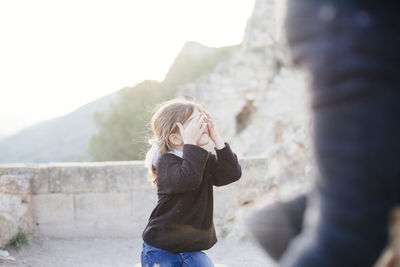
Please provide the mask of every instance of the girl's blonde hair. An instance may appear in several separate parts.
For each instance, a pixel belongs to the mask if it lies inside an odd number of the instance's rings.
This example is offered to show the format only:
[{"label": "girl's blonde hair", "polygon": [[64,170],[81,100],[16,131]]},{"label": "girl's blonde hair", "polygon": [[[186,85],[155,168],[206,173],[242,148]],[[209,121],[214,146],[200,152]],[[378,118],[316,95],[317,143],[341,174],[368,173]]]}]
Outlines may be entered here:
[{"label": "girl's blonde hair", "polygon": [[177,98],[162,103],[156,107],[151,120],[151,127],[153,135],[149,140],[151,147],[146,154],[145,165],[154,184],[157,184],[156,175],[157,173],[156,168],[159,157],[163,154],[171,150],[173,146],[169,139],[170,134],[179,132],[179,129],[176,123],[180,121],[183,125],[192,114],[196,108],[200,111],[204,110],[200,105],[192,101],[181,98]]}]

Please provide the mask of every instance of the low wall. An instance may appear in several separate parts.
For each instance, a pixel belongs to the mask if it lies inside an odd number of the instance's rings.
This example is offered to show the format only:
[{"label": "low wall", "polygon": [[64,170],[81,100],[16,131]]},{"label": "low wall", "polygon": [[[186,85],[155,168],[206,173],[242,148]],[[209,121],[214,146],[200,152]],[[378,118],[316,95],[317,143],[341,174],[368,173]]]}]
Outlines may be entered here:
[{"label": "low wall", "polygon": [[[0,227],[1,223],[1,214],[10,215],[15,217],[14,223],[25,232],[45,237],[59,238],[80,237],[140,237],[150,214],[157,201],[155,187],[146,179],[146,171],[142,161],[125,161],[117,162],[56,163],[42,164],[0,164],[0,203]],[[236,183],[222,187],[215,187],[215,224],[218,232],[226,225],[235,220],[237,209],[252,202],[257,198],[263,195],[278,182],[267,178],[267,160],[263,158],[247,158],[239,161],[242,167],[242,178]],[[14,201],[14,205],[5,205],[6,201]]]}]

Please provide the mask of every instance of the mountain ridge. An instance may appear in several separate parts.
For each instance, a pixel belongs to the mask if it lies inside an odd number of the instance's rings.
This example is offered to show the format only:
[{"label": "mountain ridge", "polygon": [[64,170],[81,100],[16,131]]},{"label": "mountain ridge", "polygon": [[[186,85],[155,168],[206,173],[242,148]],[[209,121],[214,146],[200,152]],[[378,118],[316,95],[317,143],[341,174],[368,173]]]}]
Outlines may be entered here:
[{"label": "mountain ridge", "polygon": [[[91,137],[97,130],[93,117],[96,112],[106,112],[111,104],[117,102],[122,91],[127,90],[132,90],[143,82],[153,80],[145,80],[132,87],[125,87],[114,92],[101,97],[80,107],[69,113],[61,116],[39,122],[22,129],[14,134],[4,136],[0,136],[0,163],[31,162],[53,162],[76,161],[92,161],[92,157],[88,153],[88,144]],[[205,46],[199,43],[190,41],[185,43],[170,67],[163,81],[154,81],[160,84],[161,90],[167,88],[176,88],[184,83],[191,82],[209,72],[214,65],[218,64],[218,60],[223,60],[239,46],[233,46],[217,48]],[[213,59],[214,55],[218,55],[218,51],[223,52],[228,51],[226,55],[219,58]],[[187,68],[187,65],[196,66],[192,68]]]}]

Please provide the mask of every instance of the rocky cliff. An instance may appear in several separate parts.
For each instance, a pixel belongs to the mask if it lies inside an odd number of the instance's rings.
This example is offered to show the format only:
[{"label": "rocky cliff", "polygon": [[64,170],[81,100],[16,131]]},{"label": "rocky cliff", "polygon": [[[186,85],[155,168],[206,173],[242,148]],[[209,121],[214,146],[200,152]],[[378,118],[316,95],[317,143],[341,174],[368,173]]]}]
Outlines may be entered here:
[{"label": "rocky cliff", "polygon": [[252,15],[249,19],[240,49],[230,60],[219,65],[213,72],[194,83],[182,87],[180,93],[193,98],[202,103],[214,116],[219,130],[240,156],[264,156],[268,158],[268,178],[285,177],[293,187],[297,186],[293,179],[308,180],[312,166],[310,137],[311,119],[308,100],[307,78],[304,72],[295,68],[291,62],[282,26],[283,16],[283,4],[281,0],[257,0]]}]

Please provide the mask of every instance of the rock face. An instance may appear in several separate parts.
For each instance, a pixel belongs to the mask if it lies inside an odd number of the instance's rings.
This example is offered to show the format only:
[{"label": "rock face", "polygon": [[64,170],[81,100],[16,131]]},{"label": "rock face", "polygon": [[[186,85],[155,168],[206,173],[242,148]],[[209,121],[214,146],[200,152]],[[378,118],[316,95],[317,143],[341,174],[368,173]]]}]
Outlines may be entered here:
[{"label": "rock face", "polygon": [[32,228],[32,219],[30,206],[31,194],[31,177],[27,175],[8,175],[0,175],[0,248],[5,245],[20,231],[26,234],[29,234]]},{"label": "rock face", "polygon": [[309,176],[312,164],[310,135],[311,119],[308,100],[307,79],[306,75],[292,66],[283,33],[282,22],[282,0],[256,0],[253,15],[249,18],[240,51],[236,53],[230,61],[223,63],[216,68],[214,72],[195,83],[183,86],[180,93],[191,97],[203,104],[215,118],[217,127],[223,136],[230,142],[236,153],[240,156],[267,156],[269,164],[269,177],[305,178]]}]

